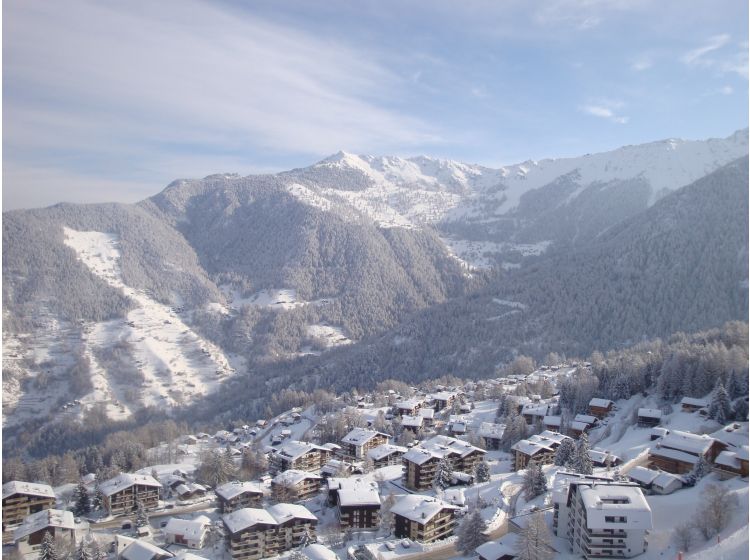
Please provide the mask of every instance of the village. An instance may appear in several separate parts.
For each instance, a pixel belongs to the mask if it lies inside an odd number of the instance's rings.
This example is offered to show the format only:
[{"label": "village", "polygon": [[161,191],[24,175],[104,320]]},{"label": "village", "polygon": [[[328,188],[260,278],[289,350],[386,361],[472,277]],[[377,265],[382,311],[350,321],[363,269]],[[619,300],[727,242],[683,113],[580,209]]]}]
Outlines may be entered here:
[{"label": "village", "polygon": [[296,560],[479,558],[483,560],[510,560],[516,558],[705,558],[719,551],[728,558],[747,549],[748,455],[748,421],[731,421],[711,413],[713,394],[703,399],[686,397],[672,404],[645,393],[616,401],[592,397],[583,411],[570,418],[560,412],[558,384],[588,364],[545,365],[532,373],[446,386],[361,395],[326,412],[315,406],[295,408],[277,416],[209,433],[186,434],[151,451],[153,463],[137,472],[124,472],[104,481],[89,473],[79,483],[54,487],[33,481],[10,481],[3,485],[3,553],[10,558],[105,558],[129,560],[198,559],[254,560],[279,556]]}]

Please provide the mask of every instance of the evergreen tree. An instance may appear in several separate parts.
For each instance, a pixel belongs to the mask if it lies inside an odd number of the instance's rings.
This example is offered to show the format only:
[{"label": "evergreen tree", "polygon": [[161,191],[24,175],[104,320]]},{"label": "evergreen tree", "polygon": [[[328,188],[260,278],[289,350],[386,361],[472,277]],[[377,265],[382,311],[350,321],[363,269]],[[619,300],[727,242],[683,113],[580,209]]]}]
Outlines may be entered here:
[{"label": "evergreen tree", "polygon": [[499,399],[498,407],[496,413],[496,418],[506,418],[509,414],[509,407],[514,405],[506,394],[502,394]]},{"label": "evergreen tree", "polygon": [[396,499],[392,491],[381,504],[380,513],[380,527],[389,537],[393,530],[395,519],[391,509],[396,502]]},{"label": "evergreen tree", "polygon": [[443,490],[447,488],[451,485],[453,474],[452,468],[450,463],[446,458],[442,458],[438,463],[433,484],[433,488]]},{"label": "evergreen tree", "polygon": [[146,510],[141,500],[136,500],[136,514],[135,523],[136,527],[144,527],[148,525],[149,521],[148,515]]},{"label": "evergreen tree", "polygon": [[732,416],[732,412],[731,401],[728,394],[721,381],[718,381],[715,388],[709,408],[709,417],[715,419],[719,424],[723,425],[727,423]]},{"label": "evergreen tree", "polygon": [[526,500],[530,500],[546,492],[547,490],[547,483],[546,478],[542,470],[541,466],[534,461],[530,461],[524,474],[523,489]]},{"label": "evergreen tree", "polygon": [[726,388],[729,398],[733,400],[741,396],[742,396],[740,382],[735,371],[736,370],[732,370],[728,378]]},{"label": "evergreen tree", "polygon": [[564,466],[570,462],[575,452],[575,442],[570,438],[564,438],[555,452],[554,461],[554,465],[559,466]]},{"label": "evergreen tree", "polygon": [[38,558],[40,560],[58,560],[58,556],[54,539],[52,535],[49,531],[45,531],[41,544],[40,552]]},{"label": "evergreen tree", "polygon": [[487,528],[486,522],[482,519],[480,510],[475,509],[473,513],[464,518],[458,530],[458,539],[456,545],[457,550],[463,554],[468,556],[474,553],[475,549],[489,540],[485,532]]},{"label": "evergreen tree", "polygon": [[82,516],[91,512],[91,502],[88,491],[84,485],[83,481],[79,481],[73,495],[74,501],[74,508],[73,510],[76,516]]},{"label": "evergreen tree", "polygon": [[555,555],[550,546],[552,538],[543,516],[542,512],[536,512],[529,517],[528,524],[521,532],[518,539],[516,552],[518,560],[550,560]]},{"label": "evergreen tree", "polygon": [[733,416],[735,420],[742,421],[747,421],[748,417],[748,403],[743,399],[738,399],[735,403],[733,409]]},{"label": "evergreen tree", "polygon": [[588,452],[590,450],[587,433],[583,432],[577,442],[575,448],[575,452],[571,460],[570,466],[574,472],[587,475],[593,473],[593,465]]},{"label": "evergreen tree", "polygon": [[103,496],[100,490],[98,482],[96,482],[94,491],[94,495],[91,501],[91,509],[97,511],[101,509],[103,505]]},{"label": "evergreen tree", "polygon": [[88,544],[90,552],[90,556],[91,560],[107,560],[108,556],[106,552],[100,548],[98,541],[94,538],[92,536],[89,540]]},{"label": "evergreen tree", "polygon": [[75,556],[75,560],[97,560],[92,556],[90,548],[84,540],[82,539],[79,544],[76,550]]},{"label": "evergreen tree", "polygon": [[703,455],[701,455],[695,465],[691,473],[695,478],[696,481],[702,478],[711,473],[712,469],[710,464]]},{"label": "evergreen tree", "polygon": [[489,465],[486,461],[483,460],[476,464],[475,471],[475,476],[476,482],[481,483],[489,481],[491,477]]}]

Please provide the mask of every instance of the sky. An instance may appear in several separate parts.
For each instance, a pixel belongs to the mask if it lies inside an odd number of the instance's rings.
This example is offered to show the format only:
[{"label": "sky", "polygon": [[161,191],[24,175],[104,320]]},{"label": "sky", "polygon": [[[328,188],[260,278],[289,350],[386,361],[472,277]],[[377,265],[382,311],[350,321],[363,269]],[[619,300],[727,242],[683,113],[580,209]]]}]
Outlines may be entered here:
[{"label": "sky", "polygon": [[358,0],[153,1],[9,0],[3,1],[3,210],[39,207],[61,202],[134,202],[156,194],[174,179],[202,177],[214,173],[266,173],[307,166],[340,150],[361,154],[410,156],[421,154],[496,167],[532,159],[576,156],[659,139],[725,137],[748,124],[748,4],[746,0],[461,0]]}]

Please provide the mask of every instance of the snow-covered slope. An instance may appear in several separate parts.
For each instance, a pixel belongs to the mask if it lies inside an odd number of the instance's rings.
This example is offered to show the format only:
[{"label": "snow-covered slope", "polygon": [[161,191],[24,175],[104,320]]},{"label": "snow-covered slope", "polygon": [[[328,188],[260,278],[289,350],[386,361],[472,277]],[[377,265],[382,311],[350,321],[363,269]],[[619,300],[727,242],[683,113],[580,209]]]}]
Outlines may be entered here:
[{"label": "snow-covered slope", "polygon": [[[117,236],[99,232],[82,232],[65,228],[65,244],[75,250],[82,262],[95,274],[136,302],[138,307],[129,312],[126,319],[100,322],[84,326],[82,339],[85,355],[89,362],[93,391],[81,399],[81,410],[96,403],[104,403],[110,417],[116,418],[130,415],[132,409],[127,403],[160,407],[186,404],[217,387],[219,380],[234,370],[228,359],[220,349],[194,332],[173,309],[157,302],[144,292],[129,287],[123,281],[119,264],[120,256]],[[120,346],[135,364],[142,380],[140,384],[134,386],[112,378],[96,349],[109,349]]]},{"label": "snow-covered slope", "polygon": [[[355,211],[384,227],[418,227],[425,224],[435,225],[444,232],[444,239],[458,257],[474,266],[481,267],[503,263],[502,259],[487,259],[488,255],[529,252],[523,247],[540,243],[545,247],[594,234],[651,205],[665,194],[688,184],[748,153],[748,133],[746,128],[726,138],[695,141],[672,139],[621,148],[612,151],[578,157],[525,162],[496,169],[421,156],[411,158],[359,155],[340,152],[310,167],[281,174],[288,182],[288,191],[308,204],[327,211]],[[556,213],[560,208],[584,222],[591,213],[599,215],[603,224],[590,231],[566,224]],[[540,216],[544,220],[561,221],[560,226],[535,228],[535,222]]]}]

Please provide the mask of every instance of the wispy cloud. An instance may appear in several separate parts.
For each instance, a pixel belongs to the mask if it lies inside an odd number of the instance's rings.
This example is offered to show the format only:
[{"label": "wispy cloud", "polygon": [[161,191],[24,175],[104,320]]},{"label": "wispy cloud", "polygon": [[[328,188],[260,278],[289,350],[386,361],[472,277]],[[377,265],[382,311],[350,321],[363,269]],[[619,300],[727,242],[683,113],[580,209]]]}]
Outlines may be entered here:
[{"label": "wispy cloud", "polygon": [[248,11],[239,12],[194,0],[158,3],[139,1],[109,4],[84,0],[64,3],[13,3],[6,7],[5,63],[6,157],[18,159],[19,166],[28,155],[45,153],[62,166],[106,151],[111,158],[127,157],[128,152],[148,153],[156,145],[182,152],[187,145],[207,145],[227,152],[280,151],[317,156],[342,149],[365,152],[391,146],[392,151],[441,141],[440,134],[428,124],[398,108],[399,93],[409,81],[378,62],[376,53],[260,19]]},{"label": "wispy cloud", "polygon": [[710,38],[702,45],[685,53],[682,57],[682,61],[686,64],[691,65],[708,63],[713,65],[713,61],[705,59],[706,55],[721,48],[729,43],[731,38],[729,34],[720,34]]},{"label": "wispy cloud", "polygon": [[634,60],[631,64],[631,69],[637,72],[641,72],[649,69],[653,67],[653,61],[651,57],[647,56],[641,56]]},{"label": "wispy cloud", "polygon": [[629,121],[629,117],[624,115],[618,114],[617,110],[623,107],[624,105],[621,101],[613,100],[601,100],[597,102],[583,105],[579,107],[580,111],[588,115],[608,120],[617,124],[625,124]]}]

